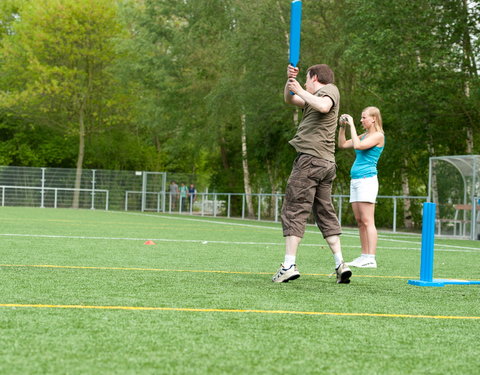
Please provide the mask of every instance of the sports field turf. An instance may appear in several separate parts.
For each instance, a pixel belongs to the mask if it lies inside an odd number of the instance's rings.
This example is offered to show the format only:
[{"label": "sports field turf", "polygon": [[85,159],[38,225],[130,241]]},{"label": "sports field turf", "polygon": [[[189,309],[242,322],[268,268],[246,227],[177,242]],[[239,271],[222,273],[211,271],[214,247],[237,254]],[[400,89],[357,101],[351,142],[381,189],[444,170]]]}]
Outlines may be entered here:
[{"label": "sports field turf", "polygon": [[[333,276],[333,259],[317,228],[309,226],[297,259],[302,278],[289,283],[272,284],[271,277],[283,259],[283,240],[279,223],[103,211],[1,207],[0,212],[0,282],[1,374],[476,374],[480,373],[480,285],[433,288],[408,285],[407,280],[419,278],[420,235],[380,233],[378,253],[379,269],[354,269],[351,285],[337,285]],[[480,281],[480,241],[435,239],[435,278],[461,278]],[[359,241],[356,230],[347,228],[342,238],[344,257],[349,261],[359,254]],[[144,245],[150,239],[157,245]]]}]

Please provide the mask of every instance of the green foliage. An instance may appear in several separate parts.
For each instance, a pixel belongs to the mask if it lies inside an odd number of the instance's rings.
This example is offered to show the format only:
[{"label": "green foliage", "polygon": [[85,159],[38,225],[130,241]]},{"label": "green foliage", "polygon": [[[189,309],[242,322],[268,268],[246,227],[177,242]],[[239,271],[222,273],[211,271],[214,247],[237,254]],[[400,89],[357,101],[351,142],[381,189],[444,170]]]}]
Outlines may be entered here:
[{"label": "green foliage", "polygon": [[68,167],[74,163],[76,156],[76,139],[64,135],[52,128],[37,125],[27,121],[23,118],[10,115],[5,112],[0,112],[0,165],[10,165],[21,166],[42,167],[46,165],[53,167]]},{"label": "green foliage", "polygon": [[[244,192],[241,148],[241,125],[245,118],[248,156],[253,191],[283,191],[295,152],[288,143],[295,131],[294,110],[283,103],[283,89],[288,58],[289,2],[277,0],[242,1],[238,0],[106,0],[37,0],[5,0],[0,3],[0,96],[3,164],[75,166],[75,146],[82,133],[80,121],[82,115],[86,142],[84,165],[94,168],[121,168],[154,170],[201,175],[210,190]],[[379,164],[381,195],[402,194],[402,177],[407,176],[411,194],[424,196],[427,182],[428,158],[434,155],[480,153],[480,83],[478,77],[480,3],[476,1],[451,0],[387,1],[377,0],[304,1],[300,69],[300,81],[310,65],[324,62],[333,67],[342,96],[341,112],[351,113],[357,120],[363,107],[374,104],[382,110],[387,146]],[[348,194],[349,171],[354,157],[350,151],[340,151],[336,154],[338,170],[334,193]]]},{"label": "green foliage", "polygon": [[[77,166],[83,165],[83,139],[85,135],[119,123],[119,110],[121,102],[116,98],[115,81],[107,69],[115,58],[112,38],[119,35],[121,31],[117,22],[114,1],[102,1],[90,0],[81,2],[69,0],[40,0],[25,3],[19,10],[18,19],[11,24],[12,32],[3,38],[1,52],[3,57],[0,104],[4,110],[24,120],[25,126],[32,125],[49,127],[51,132],[56,131],[59,137],[76,137],[80,139]],[[35,159],[30,157],[22,162],[28,164],[33,164]]]},{"label": "green foliage", "polygon": [[[453,29],[467,28],[466,22],[471,22],[479,5],[472,1],[470,15],[465,19],[466,14],[454,16],[447,11],[449,6],[457,7],[463,2],[421,1],[402,1],[390,2],[378,1],[348,0],[343,2],[341,17],[344,21],[340,33],[345,39],[341,63],[342,71],[355,66],[355,78],[343,90],[363,99],[351,107],[356,116],[367,105],[376,105],[382,110],[386,135],[386,150],[380,162],[381,185],[384,193],[401,194],[400,183],[402,169],[409,177],[413,192],[425,185],[429,156],[449,154],[465,154],[467,146],[467,129],[476,130],[480,118],[471,103],[477,100],[465,94],[465,86],[467,81],[471,92],[478,90],[479,81],[476,74],[470,73],[477,68],[471,65],[467,73],[462,66],[466,43],[465,34],[455,33]],[[471,28],[470,32],[479,34],[476,29]]]}]

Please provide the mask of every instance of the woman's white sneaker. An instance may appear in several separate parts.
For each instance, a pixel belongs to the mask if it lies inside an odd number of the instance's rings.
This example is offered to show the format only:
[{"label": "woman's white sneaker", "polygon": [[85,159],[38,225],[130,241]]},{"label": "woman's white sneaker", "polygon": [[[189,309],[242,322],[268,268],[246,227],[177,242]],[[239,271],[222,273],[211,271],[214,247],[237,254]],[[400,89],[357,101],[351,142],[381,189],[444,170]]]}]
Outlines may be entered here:
[{"label": "woman's white sneaker", "polygon": [[352,262],[348,262],[347,265],[354,267],[361,268],[377,268],[377,263],[375,258],[361,257],[355,258]]}]

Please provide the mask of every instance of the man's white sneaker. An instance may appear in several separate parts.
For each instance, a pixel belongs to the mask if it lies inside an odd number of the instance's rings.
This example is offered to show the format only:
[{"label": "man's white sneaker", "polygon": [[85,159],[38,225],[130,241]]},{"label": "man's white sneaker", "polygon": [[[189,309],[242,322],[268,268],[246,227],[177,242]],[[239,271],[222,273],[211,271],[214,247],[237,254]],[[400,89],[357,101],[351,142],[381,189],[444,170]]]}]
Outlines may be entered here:
[{"label": "man's white sneaker", "polygon": [[353,267],[362,268],[377,268],[377,263],[375,259],[376,258],[359,257],[350,262],[346,264]]},{"label": "man's white sneaker", "polygon": [[277,272],[273,277],[271,281],[280,283],[283,282],[287,282],[291,280],[294,280],[300,277],[300,274],[295,264],[292,265],[288,268],[284,268],[283,263]]},{"label": "man's white sneaker", "polygon": [[352,275],[352,273],[350,269],[347,265],[346,263],[341,263],[336,269],[337,283],[343,283],[347,284],[350,283],[350,278]]}]

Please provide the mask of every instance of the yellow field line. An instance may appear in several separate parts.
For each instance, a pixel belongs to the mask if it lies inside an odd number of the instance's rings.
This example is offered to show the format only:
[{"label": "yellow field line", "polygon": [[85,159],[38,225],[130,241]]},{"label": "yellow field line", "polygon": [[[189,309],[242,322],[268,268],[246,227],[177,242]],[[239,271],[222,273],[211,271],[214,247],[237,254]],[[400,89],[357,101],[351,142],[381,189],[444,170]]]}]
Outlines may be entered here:
[{"label": "yellow field line", "polygon": [[154,307],[128,306],[100,306],[78,305],[61,305],[39,304],[0,304],[0,307],[29,308],[47,308],[70,309],[84,309],[107,310],[151,311],[165,311],[188,312],[207,312],[230,313],[245,313],[268,314],[310,315],[317,316],[342,316],[365,317],[407,318],[440,319],[457,319],[480,320],[480,316],[452,316],[430,315],[395,314],[358,313],[323,312],[311,311],[266,310],[246,309],[211,309],[189,308]]},{"label": "yellow field line", "polygon": [[[179,272],[202,273],[236,274],[263,275],[269,275],[273,272],[261,272],[233,271],[211,270],[193,270],[171,269],[142,268],[116,267],[87,266],[74,266],[52,265],[35,265],[13,264],[0,264],[0,267],[21,267],[44,268],[74,269],[110,270],[139,271],[164,272]],[[371,278],[403,279],[415,279],[415,277],[397,276],[362,275],[354,275],[354,277]],[[332,276],[330,274],[303,273],[303,275],[314,276]]]}]

